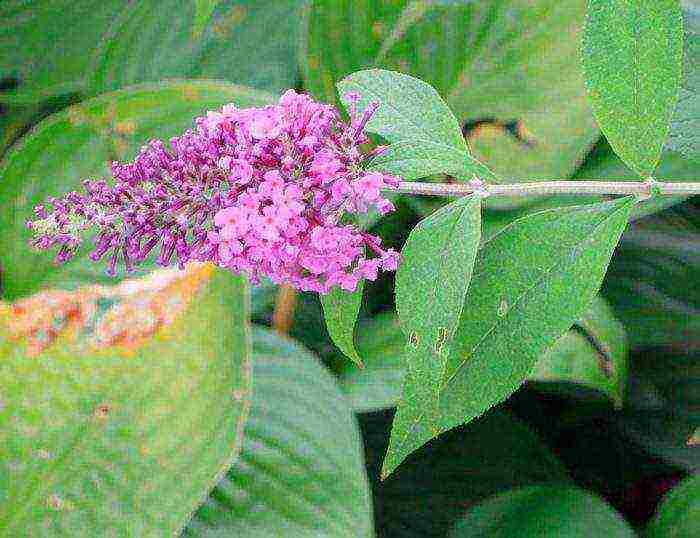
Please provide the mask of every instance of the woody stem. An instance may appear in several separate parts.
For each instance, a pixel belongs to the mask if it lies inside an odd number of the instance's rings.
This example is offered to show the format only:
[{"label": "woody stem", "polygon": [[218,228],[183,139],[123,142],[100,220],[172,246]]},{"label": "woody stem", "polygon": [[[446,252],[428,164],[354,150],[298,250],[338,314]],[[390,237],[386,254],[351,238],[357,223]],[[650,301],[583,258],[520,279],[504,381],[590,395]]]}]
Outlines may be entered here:
[{"label": "woody stem", "polygon": [[401,181],[397,189],[390,189],[400,193],[433,196],[463,196],[478,192],[486,196],[526,196],[556,194],[587,195],[637,195],[646,197],[653,194],[686,196],[700,194],[700,182],[618,181],[603,181],[553,180],[546,181],[504,184],[488,184],[479,182],[463,183],[430,183]]}]

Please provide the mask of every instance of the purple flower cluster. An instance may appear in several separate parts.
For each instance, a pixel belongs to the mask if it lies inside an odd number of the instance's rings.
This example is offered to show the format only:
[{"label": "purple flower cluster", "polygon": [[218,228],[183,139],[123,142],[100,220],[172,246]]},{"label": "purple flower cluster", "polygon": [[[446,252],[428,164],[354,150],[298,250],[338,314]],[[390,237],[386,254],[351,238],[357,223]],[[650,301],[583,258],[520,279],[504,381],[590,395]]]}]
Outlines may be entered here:
[{"label": "purple flower cluster", "polygon": [[95,247],[91,255],[93,262],[108,257],[108,273],[113,275],[120,260],[129,272],[158,248],[158,264],[168,265],[175,261],[182,267],[187,261],[209,261],[237,273],[245,273],[255,282],[265,276],[277,283],[289,283],[298,289],[326,293],[334,286],[353,291],[361,279],[376,279],[379,270],[395,270],[400,257],[396,251],[382,248],[380,239],[341,221],[344,213],[361,213],[373,208],[384,214],[395,209],[380,191],[398,185],[398,177],[365,170],[362,165],[382,148],[364,154],[360,147],[368,142],[364,128],[377,106],[370,106],[361,115],[352,107],[350,123],[342,122],[335,107],[316,102],[309,97],[289,89],[276,105],[259,108],[240,109],[231,104],[196,120],[196,128],[170,140],[169,147],[158,139],[143,147],[133,163],[112,163],[113,185],[101,180],[84,182],[84,193],[72,192],[49,200],[52,210],[37,206],[35,219],[27,224],[34,231],[34,245],[41,249],[58,246],[57,262],[70,260],[89,228],[96,228]]}]

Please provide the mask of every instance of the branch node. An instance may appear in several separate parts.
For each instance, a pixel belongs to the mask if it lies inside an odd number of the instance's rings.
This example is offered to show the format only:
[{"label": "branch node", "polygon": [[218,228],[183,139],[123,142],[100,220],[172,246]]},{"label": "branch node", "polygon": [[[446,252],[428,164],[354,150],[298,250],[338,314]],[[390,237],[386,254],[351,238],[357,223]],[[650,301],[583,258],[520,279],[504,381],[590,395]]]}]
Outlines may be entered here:
[{"label": "branch node", "polygon": [[473,194],[477,195],[482,198],[488,198],[491,194],[487,184],[483,180],[479,179],[475,174],[472,180],[468,183],[473,190]]},{"label": "branch node", "polygon": [[657,181],[651,176],[644,179],[643,184],[647,187],[646,192],[640,192],[636,195],[637,201],[644,201],[656,196],[660,195],[660,190]]}]

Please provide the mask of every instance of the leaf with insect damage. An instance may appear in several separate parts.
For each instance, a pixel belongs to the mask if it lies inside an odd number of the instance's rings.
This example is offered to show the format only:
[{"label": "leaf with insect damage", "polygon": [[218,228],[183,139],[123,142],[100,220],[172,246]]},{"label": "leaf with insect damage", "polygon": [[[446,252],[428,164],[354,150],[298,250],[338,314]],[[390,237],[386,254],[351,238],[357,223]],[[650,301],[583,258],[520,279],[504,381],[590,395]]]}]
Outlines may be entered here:
[{"label": "leaf with insect damage", "polygon": [[405,350],[406,372],[401,399],[392,429],[392,441],[403,444],[417,420],[424,420],[427,428],[437,431],[439,422],[439,394],[452,340],[461,315],[465,295],[468,289],[480,240],[481,198],[473,195],[453,202],[422,221],[413,229],[402,251],[403,258],[396,275],[396,306],[401,326],[408,340]]},{"label": "leaf with insect damage", "polygon": [[[514,392],[527,377],[540,356],[580,317],[598,291],[614,249],[627,222],[634,203],[633,197],[603,203],[559,208],[532,214],[514,222],[485,243],[480,251],[442,380],[438,413],[441,432],[473,419]],[[383,467],[383,475],[387,476],[412,452],[435,436],[436,432],[426,425],[422,417],[418,415],[403,439],[392,438]]]}]

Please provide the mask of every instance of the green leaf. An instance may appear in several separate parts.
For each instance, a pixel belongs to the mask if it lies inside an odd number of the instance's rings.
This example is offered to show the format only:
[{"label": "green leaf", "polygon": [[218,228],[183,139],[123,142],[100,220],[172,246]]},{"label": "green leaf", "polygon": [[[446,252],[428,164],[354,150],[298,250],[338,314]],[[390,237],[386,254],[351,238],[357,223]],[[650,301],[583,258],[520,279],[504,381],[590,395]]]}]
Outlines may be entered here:
[{"label": "green leaf", "polygon": [[615,151],[631,168],[644,177],[651,176],[657,167],[663,146],[669,133],[669,123],[676,104],[681,77],[683,46],[683,29],[679,0],[589,0],[587,18],[583,39],[583,64],[591,105],[599,124]]},{"label": "green leaf", "polygon": [[[138,2],[126,3],[122,0],[86,0],[79,3],[69,0],[40,0],[29,3],[22,0],[6,0],[0,4],[0,49],[5,52],[0,58],[0,79],[10,76],[20,79],[19,87],[11,92],[0,93],[0,101],[36,103],[48,97],[69,93],[85,93],[93,95],[137,83],[161,81],[166,78],[208,78],[225,80],[277,92],[294,84],[297,70],[297,44],[303,0],[283,0],[262,3],[239,0],[220,2],[213,0]],[[268,31],[273,24],[276,32]]]},{"label": "green leaf", "polygon": [[635,533],[619,514],[601,499],[578,488],[555,486],[531,486],[526,488],[513,489],[490,498],[470,510],[464,518],[460,520],[450,534],[450,538],[503,538],[515,536],[524,538],[550,536],[560,538],[586,538],[592,536],[605,536],[611,538],[633,538]]},{"label": "green leaf", "polygon": [[[22,0],[8,0],[0,3],[0,49],[3,53],[0,57],[0,79],[11,77],[19,79],[20,87],[11,93],[23,95],[25,101],[36,102],[54,95],[78,92],[85,88],[85,74],[89,72],[93,54],[108,27],[125,7],[122,0],[86,0],[77,5],[73,0],[39,1],[29,3]],[[6,96],[0,93],[0,100]]]},{"label": "green leaf", "polygon": [[463,150],[434,141],[407,139],[390,145],[383,153],[372,159],[367,168],[371,170],[378,170],[399,176],[406,180],[418,179],[437,174],[448,174],[462,180],[468,181],[475,178],[492,180],[496,177],[488,168]]},{"label": "green leaf", "polygon": [[194,515],[184,536],[241,536],[257,538],[339,536],[374,537],[371,498],[364,463],[362,444],[356,421],[329,371],[320,364],[318,359],[299,345],[263,329],[257,329],[253,335],[255,391],[239,460],[211,493],[208,500]]},{"label": "green leaf", "polygon": [[172,82],[130,88],[88,100],[50,117],[36,126],[28,136],[11,148],[0,165],[0,227],[4,232],[0,237],[0,263],[3,268],[3,297],[11,299],[37,291],[43,285],[70,285],[81,281],[110,280],[104,273],[104,267],[89,261],[90,243],[86,241],[77,257],[66,265],[56,269],[50,253],[33,251],[28,244],[31,236],[25,225],[26,220],[33,216],[33,207],[51,196],[57,196],[80,187],[81,179],[109,175],[109,164],[112,160],[131,158],[146,141],[156,137],[166,140],[190,127],[195,116],[232,101],[241,106],[260,106],[271,102],[267,94],[224,83],[206,82]]},{"label": "green leaf", "polygon": [[480,240],[481,200],[477,195],[458,199],[422,221],[413,229],[402,251],[402,262],[397,270],[395,292],[396,306],[402,329],[407,337],[406,354],[406,373],[402,396],[392,430],[392,439],[401,443],[409,436],[415,422],[423,418],[429,429],[437,430],[439,419],[439,394],[452,340],[459,321],[465,296],[469,285]]},{"label": "green leaf", "polygon": [[[315,0],[310,8],[302,45],[304,51],[301,57],[306,87],[316,96],[331,101],[336,98],[334,84],[356,70],[378,67],[404,72],[430,83],[442,95],[462,125],[486,120],[481,126],[470,131],[471,153],[499,176],[535,179],[570,176],[578,166],[599,134],[587,103],[580,63],[571,60],[579,55],[580,46],[579,35],[585,12],[585,3],[580,0],[483,0],[468,2],[430,2],[406,1],[381,2],[374,0]],[[520,140],[494,121],[513,124],[525,137]]]},{"label": "green leaf", "polygon": [[[181,290],[160,299],[160,308],[171,309],[194,285],[193,296],[184,311],[142,343],[102,345],[102,328],[110,313],[118,324],[127,312],[141,312],[143,324],[148,323],[148,310],[126,292],[125,303],[108,302],[106,314],[98,300],[96,319],[88,311],[77,332],[71,331],[37,355],[24,339],[17,342],[6,337],[7,322],[0,324],[0,377],[3,381],[0,413],[0,526],[4,535],[99,536],[109,535],[172,536],[179,532],[208,491],[226,471],[240,450],[244,423],[249,411],[251,383],[250,374],[249,293],[246,281],[227,272],[204,268],[191,280],[185,278]],[[59,317],[53,319],[53,329],[67,321]],[[139,322],[128,330],[141,329]],[[19,323],[15,316],[9,324]]]},{"label": "green leaf", "polygon": [[458,122],[445,102],[431,85],[418,79],[401,73],[378,69],[372,69],[355,72],[337,83],[338,90],[347,107],[346,95],[350,92],[359,92],[358,110],[364,110],[372,101],[378,101],[380,106],[366,125],[366,129],[382,136],[391,142],[399,142],[409,139],[418,144],[420,140],[437,141],[441,144],[467,152],[467,148]]},{"label": "green leaf", "polygon": [[328,333],[333,341],[343,353],[360,367],[364,366],[354,344],[354,330],[362,300],[364,281],[359,281],[356,292],[347,292],[336,287],[331,290],[328,294],[320,296]]},{"label": "green leaf", "polygon": [[691,17],[689,13],[685,12],[685,26],[684,75],[679,92],[677,105],[671,123],[669,136],[666,147],[694,160],[696,169],[700,160],[700,116],[698,112],[700,108],[700,16]]},{"label": "green leaf", "polygon": [[195,10],[194,19],[192,26],[192,37],[196,38],[200,36],[207,24],[218,4],[220,4],[222,0],[194,0],[194,6]]},{"label": "green leaf", "polygon": [[[213,1],[183,2],[179,0],[161,0],[157,2],[135,2],[118,16],[102,40],[91,68],[88,83],[89,91],[94,94],[138,83],[159,81],[165,78],[203,78],[223,80],[275,92],[294,86],[297,76],[297,44],[303,0],[280,0],[273,2],[252,2],[248,0],[237,0],[222,2],[212,9]],[[207,4],[208,20],[203,22],[199,15],[207,12],[196,9],[202,4]]]},{"label": "green leaf", "polygon": [[700,534],[700,474],[686,479],[669,492],[663,499],[655,517],[647,526],[645,536],[647,538],[692,538]]},{"label": "green leaf", "polygon": [[595,389],[608,396],[617,406],[621,406],[627,386],[627,342],[624,328],[614,315],[609,305],[598,295],[579,321],[574,324],[571,330],[561,337],[553,347],[538,360],[528,380],[538,381],[574,383]]},{"label": "green leaf", "polygon": [[[537,360],[582,314],[597,292],[634,203],[631,197],[598,204],[568,207],[535,213],[513,223],[485,244],[480,251],[444,376],[440,402],[441,432],[476,417],[511,394],[529,375]],[[389,474],[407,455],[433,437],[433,433],[417,421],[412,434],[403,445],[390,445],[383,474]]]},{"label": "green leaf", "polygon": [[[627,379],[627,356],[626,333],[604,300],[598,295],[579,321],[540,357],[528,378],[529,382],[539,382],[537,388],[541,391],[560,393],[570,383],[599,391],[617,403],[621,403]],[[405,371],[405,337],[394,314],[384,313],[375,318],[362,322],[358,328],[357,346],[361,355],[365,360],[365,367],[361,370],[348,365],[340,372],[340,384],[346,397],[356,412],[367,412],[394,407],[399,399]]]},{"label": "green leaf", "polygon": [[[571,484],[565,466],[552,453],[539,437],[519,421],[501,410],[492,410],[479,419],[439,437],[413,454],[398,472],[375,488],[375,511],[376,527],[381,530],[383,536],[399,536],[403,538],[444,538],[452,525],[469,507],[490,496],[508,488],[533,484]],[[373,481],[377,479],[382,458],[386,450],[391,414],[387,412],[361,416],[370,475]]]}]

